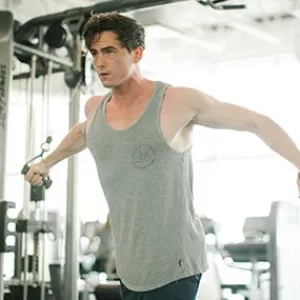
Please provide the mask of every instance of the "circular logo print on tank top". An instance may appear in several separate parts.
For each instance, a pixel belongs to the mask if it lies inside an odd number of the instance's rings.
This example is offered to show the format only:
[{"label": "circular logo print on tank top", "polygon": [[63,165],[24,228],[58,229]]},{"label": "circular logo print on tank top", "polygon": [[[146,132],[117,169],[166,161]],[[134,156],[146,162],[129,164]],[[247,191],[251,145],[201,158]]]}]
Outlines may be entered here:
[{"label": "circular logo print on tank top", "polygon": [[133,150],[132,157],[133,163],[135,166],[136,167],[140,169],[144,169],[147,168],[152,165],[155,160],[155,151],[154,147],[149,144],[143,144],[138,146]]}]

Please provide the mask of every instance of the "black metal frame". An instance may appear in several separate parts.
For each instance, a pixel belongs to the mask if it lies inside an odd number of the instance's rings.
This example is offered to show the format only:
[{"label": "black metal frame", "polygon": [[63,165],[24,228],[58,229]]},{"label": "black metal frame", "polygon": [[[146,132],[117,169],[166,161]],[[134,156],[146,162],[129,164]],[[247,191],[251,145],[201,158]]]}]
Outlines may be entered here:
[{"label": "black metal frame", "polygon": [[197,0],[198,3],[203,5],[205,6],[209,6],[213,9],[218,10],[226,10],[241,9],[245,9],[246,7],[246,5],[242,4],[222,5],[217,5],[217,4],[228,1],[229,0]]}]

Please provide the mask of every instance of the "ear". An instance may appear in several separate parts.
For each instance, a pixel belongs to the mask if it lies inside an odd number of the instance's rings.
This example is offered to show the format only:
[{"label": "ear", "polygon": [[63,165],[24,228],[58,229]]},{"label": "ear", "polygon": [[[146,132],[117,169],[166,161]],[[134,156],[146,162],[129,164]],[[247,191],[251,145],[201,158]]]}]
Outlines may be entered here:
[{"label": "ear", "polygon": [[134,50],[133,53],[133,63],[136,64],[140,61],[143,56],[143,53],[144,49],[140,46]]}]

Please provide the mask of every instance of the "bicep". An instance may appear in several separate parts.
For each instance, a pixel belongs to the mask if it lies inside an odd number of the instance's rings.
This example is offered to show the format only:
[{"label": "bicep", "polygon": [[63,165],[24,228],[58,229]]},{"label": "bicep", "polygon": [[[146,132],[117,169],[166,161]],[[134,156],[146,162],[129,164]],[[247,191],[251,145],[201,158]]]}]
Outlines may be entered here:
[{"label": "bicep", "polygon": [[204,125],[216,128],[220,128],[237,130],[246,131],[255,131],[258,118],[260,117],[260,115],[252,111],[234,104],[218,102],[211,106],[208,110],[198,112],[195,116],[193,122],[200,125]]}]

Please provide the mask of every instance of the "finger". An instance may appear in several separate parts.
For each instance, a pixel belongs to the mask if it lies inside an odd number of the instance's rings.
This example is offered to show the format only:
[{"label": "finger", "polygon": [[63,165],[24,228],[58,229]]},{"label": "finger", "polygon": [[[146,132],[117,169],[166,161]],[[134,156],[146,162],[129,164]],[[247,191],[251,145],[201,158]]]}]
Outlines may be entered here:
[{"label": "finger", "polygon": [[42,176],[36,174],[31,178],[30,183],[33,185],[37,185],[35,186],[41,185],[43,177],[42,179]]},{"label": "finger", "polygon": [[31,181],[34,175],[36,174],[34,172],[30,167],[27,173],[26,172],[25,178],[27,181]]},{"label": "finger", "polygon": [[41,180],[36,180],[32,182],[29,183],[33,186],[35,186],[39,187],[43,185],[43,181]]},{"label": "finger", "polygon": [[42,177],[39,175],[34,175],[32,179],[31,178],[31,183],[35,184],[36,185],[40,184],[42,180]]}]

